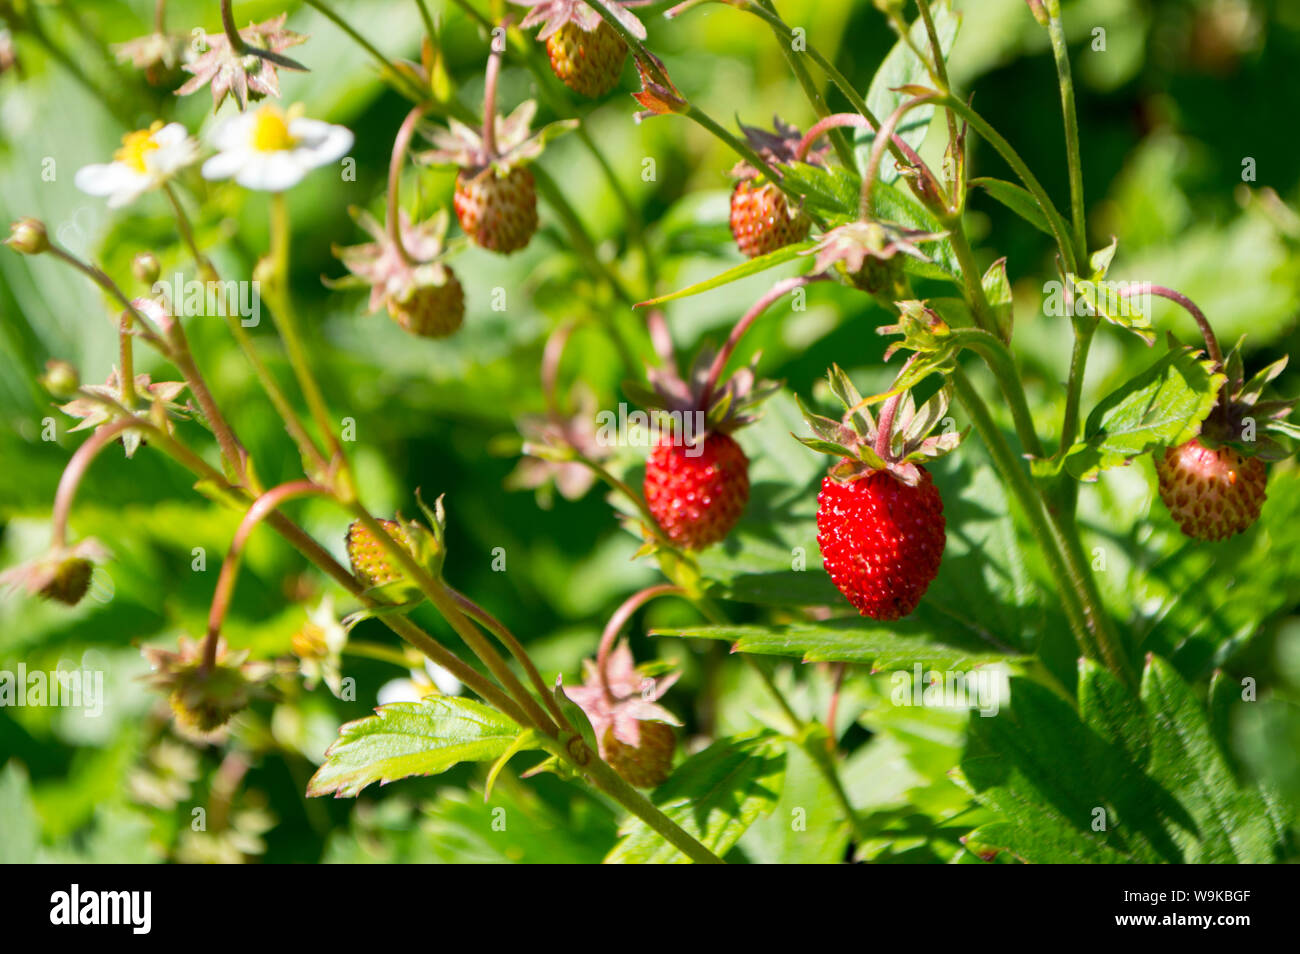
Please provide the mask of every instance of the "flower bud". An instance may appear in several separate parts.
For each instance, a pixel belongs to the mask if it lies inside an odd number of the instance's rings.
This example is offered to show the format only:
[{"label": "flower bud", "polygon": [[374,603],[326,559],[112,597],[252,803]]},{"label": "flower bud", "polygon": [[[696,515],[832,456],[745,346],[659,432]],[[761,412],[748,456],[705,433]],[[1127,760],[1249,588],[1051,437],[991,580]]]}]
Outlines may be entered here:
[{"label": "flower bud", "polygon": [[11,224],[11,235],[4,243],[20,254],[33,255],[40,254],[50,249],[46,227],[41,221],[34,218],[27,217]]},{"label": "flower bud", "polygon": [[150,252],[141,252],[136,255],[132,262],[132,271],[134,275],[142,284],[151,288],[158,280],[160,273],[160,265],[157,258]]},{"label": "flower bud", "polygon": [[53,397],[63,400],[67,400],[73,397],[80,386],[79,374],[73,365],[63,360],[53,359],[46,362],[44,374],[39,378],[40,383]]}]

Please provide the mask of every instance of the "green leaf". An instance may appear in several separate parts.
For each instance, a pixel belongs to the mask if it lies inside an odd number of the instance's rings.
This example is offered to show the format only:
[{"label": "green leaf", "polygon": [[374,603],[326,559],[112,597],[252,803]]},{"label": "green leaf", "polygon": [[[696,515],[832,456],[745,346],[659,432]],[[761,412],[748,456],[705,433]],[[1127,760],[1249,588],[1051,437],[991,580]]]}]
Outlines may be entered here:
[{"label": "green leaf", "polygon": [[856,176],[839,166],[829,168],[803,163],[794,163],[784,169],[783,184],[804,198],[807,210],[824,216],[832,226],[857,219],[860,189],[860,182]]},{"label": "green leaf", "polygon": [[[902,87],[929,82],[929,71],[904,40],[900,39],[881,64],[873,78],[866,97],[867,106],[883,124],[899,105],[912,97],[910,93],[895,91]],[[934,105],[928,104],[909,111],[896,130],[896,134],[915,150],[919,149],[926,137],[935,109]],[[939,43],[946,61],[954,43],[960,23],[960,16],[951,10],[950,3],[933,5],[933,16]],[[860,129],[854,136],[859,168],[866,168],[875,134],[870,129]],[[911,40],[920,49],[929,51],[929,39],[923,22],[919,17],[910,29]],[[886,159],[880,166],[881,181],[891,182],[899,176],[894,163]]]},{"label": "green leaf", "polygon": [[1047,218],[1037,201],[1029,191],[1014,183],[994,178],[979,177],[970,180],[969,185],[982,187],[989,195],[1045,234],[1055,237]]},{"label": "green leaf", "polygon": [[1204,419],[1212,409],[1225,379],[1221,373],[1214,372],[1210,361],[1197,358],[1199,352],[1188,346],[1170,350],[1145,371],[1131,379],[1099,403],[1086,422],[1083,439],[1070,450],[1065,462],[1066,468],[1076,479],[1093,480],[1101,470],[1126,464],[1134,458],[1162,446],[1176,446],[1196,436]]},{"label": "green leaf", "polygon": [[[825,776],[800,745],[790,741],[786,748],[787,767],[786,778],[779,801],[771,813],[757,819],[741,839],[740,846],[755,862],[766,864],[836,864],[843,861],[849,836],[847,821]],[[825,745],[825,728],[817,726],[821,731],[820,743]],[[797,817],[803,824],[792,824]]]},{"label": "green leaf", "polygon": [[1005,341],[1010,340],[1013,323],[1013,296],[1006,270],[1006,258],[1002,257],[993,263],[982,278],[981,284],[993,314],[1000,337]]},{"label": "green leaf", "polygon": [[959,780],[1000,817],[970,833],[969,842],[1006,850],[1029,863],[1271,862],[1280,846],[1258,788],[1241,786],[1232,775],[1213,738],[1204,709],[1168,662],[1152,657],[1137,698],[1101,667],[1085,662],[1080,671],[1079,711],[1051,690],[1024,679],[1012,679],[1010,703],[993,718],[971,718]]},{"label": "green leaf", "polygon": [[877,671],[904,668],[920,663],[943,669],[953,669],[1006,660],[1016,654],[993,650],[963,633],[939,612],[919,608],[911,617],[887,623],[859,617],[845,617],[826,621],[767,625],[722,624],[667,630],[652,630],[651,635],[731,641],[733,652],[794,657],[806,662],[847,662],[868,666]]},{"label": "green leaf", "polygon": [[495,760],[509,749],[520,733],[520,727],[506,716],[480,703],[457,697],[433,696],[416,703],[400,702],[378,708],[375,715],[345,724],[327,752],[326,759],[309,782],[307,794],[312,797],[333,793],[338,797],[354,797],[376,780],[383,785],[398,778],[442,773],[459,762]]},{"label": "green leaf", "polygon": [[[909,193],[892,183],[878,181],[872,196],[878,218],[910,228],[933,233],[943,233],[947,231],[929,211]],[[949,238],[945,237],[922,243],[922,249],[931,258],[931,262],[921,261],[909,255],[902,256],[904,270],[911,274],[930,279],[951,281],[961,285],[961,269]]]},{"label": "green leaf", "polygon": [[815,246],[815,239],[789,245],[767,254],[739,264],[711,278],[676,291],[639,303],[636,307],[647,307],[700,294],[743,279],[794,260]]},{"label": "green leaf", "polygon": [[[653,793],[652,801],[671,819],[716,854],[722,857],[760,815],[770,812],[779,800],[784,781],[786,760],[783,740],[770,730],[721,740],[683,762],[668,780]],[[606,863],[642,864],[653,863],[686,863],[689,859],[641,820],[633,816],[623,831],[623,837],[605,859]]]}]

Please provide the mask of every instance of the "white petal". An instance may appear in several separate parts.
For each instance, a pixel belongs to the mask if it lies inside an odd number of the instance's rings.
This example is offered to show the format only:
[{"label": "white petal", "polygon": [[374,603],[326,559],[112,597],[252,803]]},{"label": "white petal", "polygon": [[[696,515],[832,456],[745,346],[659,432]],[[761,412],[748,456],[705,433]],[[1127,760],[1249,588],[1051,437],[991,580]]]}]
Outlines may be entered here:
[{"label": "white petal", "polygon": [[301,141],[293,151],[305,163],[311,167],[315,167],[327,164],[343,157],[353,145],[354,139],[352,132],[345,127],[303,118],[299,118],[290,123],[290,133]]},{"label": "white petal", "polygon": [[114,162],[110,164],[95,164],[84,167],[77,172],[74,178],[76,187],[89,195],[106,196],[125,190],[136,189],[138,193],[142,187],[147,187],[148,179],[121,163]]},{"label": "white petal", "polygon": [[447,669],[431,660],[426,659],[424,665],[425,670],[440,692],[445,695],[458,695],[462,688],[462,684],[458,678]]},{"label": "white petal", "polygon": [[246,146],[250,139],[251,126],[256,120],[256,113],[249,112],[233,115],[217,123],[209,132],[207,138],[214,148],[220,151]]},{"label": "white petal", "polygon": [[422,697],[414,683],[409,679],[394,679],[381,686],[377,695],[377,701],[379,705],[386,705],[396,702],[419,702]]},{"label": "white petal", "polygon": [[308,170],[306,166],[296,158],[295,152],[251,153],[248,160],[234,177],[237,183],[246,188],[261,191],[280,192],[289,189],[302,180]]},{"label": "white petal", "polygon": [[201,173],[204,178],[211,180],[228,179],[235,175],[250,159],[248,152],[244,150],[234,149],[220,152],[206,160],[201,169]]},{"label": "white petal", "polygon": [[173,122],[164,126],[151,137],[157,145],[161,151],[185,141],[188,135],[186,128],[182,124]]},{"label": "white petal", "polygon": [[160,145],[160,148],[145,155],[145,163],[150,172],[159,180],[169,177],[177,171],[198,161],[198,144],[193,140],[183,138],[178,142]]}]

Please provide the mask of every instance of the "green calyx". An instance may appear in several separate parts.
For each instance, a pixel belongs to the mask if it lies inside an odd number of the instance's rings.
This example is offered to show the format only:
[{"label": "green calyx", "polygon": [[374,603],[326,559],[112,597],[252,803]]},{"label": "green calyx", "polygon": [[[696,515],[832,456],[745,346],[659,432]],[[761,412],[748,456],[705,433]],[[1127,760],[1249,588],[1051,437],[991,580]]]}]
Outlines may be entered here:
[{"label": "green calyx", "polygon": [[1294,454],[1293,441],[1300,440],[1300,427],[1287,420],[1298,399],[1261,400],[1264,388],[1281,374],[1289,361],[1285,355],[1246,380],[1241,354],[1244,335],[1224,359],[1223,369],[1227,379],[1217,405],[1203,424],[1198,440],[1209,447],[1230,446],[1246,457],[1258,457],[1266,461],[1278,461]]},{"label": "green calyx", "polygon": [[[920,478],[918,464],[944,456],[959,445],[965,433],[956,431],[947,415],[953,388],[948,382],[927,401],[917,406],[910,390],[902,392],[892,406],[887,403],[878,420],[843,370],[836,365],[828,373],[831,390],[846,410],[838,421],[810,412],[800,400],[799,407],[814,436],[796,438],[808,448],[840,458],[829,472],[835,479],[846,482],[876,471],[887,470],[906,483],[914,485]],[[888,436],[882,447],[881,428],[887,428]]]}]

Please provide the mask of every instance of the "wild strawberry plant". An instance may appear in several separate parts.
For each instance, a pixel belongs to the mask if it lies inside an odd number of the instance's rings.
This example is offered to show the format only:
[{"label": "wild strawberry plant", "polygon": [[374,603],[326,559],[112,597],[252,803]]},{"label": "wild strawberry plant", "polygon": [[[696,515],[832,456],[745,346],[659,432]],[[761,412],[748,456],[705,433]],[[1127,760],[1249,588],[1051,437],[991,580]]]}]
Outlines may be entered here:
[{"label": "wild strawberry plant", "polygon": [[[1193,862],[1277,861],[1294,853],[1296,779],[1234,756],[1228,729],[1256,696],[1243,660],[1254,636],[1297,601],[1292,403],[1272,391],[1286,356],[1259,367],[1241,340],[1225,353],[1210,315],[1156,272],[1114,281],[1124,250],[1090,231],[1069,50],[1058,0],[1028,3],[1056,65],[1057,87],[1022,90],[1026,110],[1063,117],[1062,204],[947,71],[962,19],[945,0],[876,0],[875,26],[898,40],[862,89],[770,0],[686,0],[663,15],[762,34],[807,96],[796,125],[745,102],[747,124],[715,116],[659,46],[645,3],[568,0],[398,2],[421,36],[420,62],[388,57],[367,38],[382,24],[309,0],[323,28],[366,55],[406,109],[379,144],[278,101],[282,77],[333,69],[281,12],[245,27],[228,0],[189,23],[158,2],[154,31],[116,52],[160,96],[110,160],[82,167],[74,185],[116,210],[156,202],[171,218],[150,233],[136,219],[97,254],[78,250],[36,217],[15,221],[7,245],[99,286],[113,319],[119,357],[105,384],[81,385],[77,368],[55,360],[41,380],[86,437],[61,469],[47,550],[4,574],[18,593],[76,607],[133,541],[75,534],[84,478],[100,457],[164,458],[215,510],[227,547],[202,615],[174,621],[189,632],[140,647],[175,723],[159,720],[137,786],[163,806],[196,775],[191,747],[223,753],[209,790],[228,836],[173,851],[182,860],[246,857],[270,822],[236,806],[241,779],[266,752],[294,747],[315,764],[295,785],[308,796],[360,797],[371,785],[447,773],[481,792],[493,815],[444,792],[432,834],[468,858],[490,853],[499,810],[529,831],[535,860],[683,861],[876,859]],[[331,233],[330,301],[364,329],[384,310],[398,327],[375,360],[418,361],[461,376],[492,364],[505,330],[473,336],[485,303],[530,296],[548,320],[531,360],[544,412],[520,419],[514,485],[574,501],[605,491],[594,512],[632,559],[567,552],[552,587],[582,589],[585,576],[613,575],[599,633],[553,645],[528,629],[506,563],[471,596],[459,523],[491,518],[504,492],[475,483],[478,500],[444,496],[443,450],[415,462],[410,490],[377,489],[373,456],[354,444],[347,407],[291,267],[321,219],[289,198],[300,184],[361,162],[387,169],[351,214],[369,242],[345,227]],[[712,136],[733,155],[727,223],[737,263],[689,275],[674,266],[690,211],[646,223],[601,142],[619,131],[593,122],[588,100],[615,102],[630,58],[641,112],[614,115],[680,136]],[[1058,383],[1022,341],[1040,322],[1013,288],[996,232],[975,243],[971,202],[993,202],[1052,243],[1044,274],[1059,292]],[[275,534],[313,568],[300,585],[322,595],[312,612],[282,608],[289,637],[258,643],[239,622],[242,567]],[[227,397],[185,302],[162,280],[162,259],[208,289],[251,281],[274,327],[253,335],[244,314],[225,308],[222,333],[238,347],[241,384]],[[407,670],[371,713],[339,725],[312,697],[357,701],[347,670],[358,660]],[[783,348],[782,322],[824,370],[825,384],[797,390],[774,380],[756,340]],[[626,228],[615,248],[592,233],[583,197],[607,189]],[[694,344],[697,295],[735,321],[720,342]],[[39,8],[4,5],[13,33],[54,51]],[[239,207],[267,222],[251,251],[220,225],[223,210]],[[177,100],[210,91],[213,111],[197,135],[174,117]],[[1133,373],[1088,382],[1089,357],[1101,345]],[[573,790],[598,808],[599,821],[555,809],[555,792]],[[799,321],[812,300],[849,334]],[[492,278],[511,256],[528,261],[512,288]],[[256,407],[260,434],[241,433],[233,403]],[[480,427],[456,438],[483,455],[497,443]],[[107,114],[130,119],[116,93],[101,91]],[[324,721],[332,743],[303,742]],[[975,695],[945,696],[952,675]]]}]

